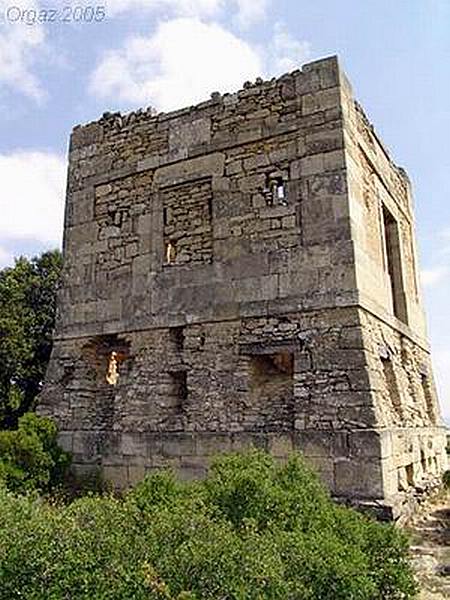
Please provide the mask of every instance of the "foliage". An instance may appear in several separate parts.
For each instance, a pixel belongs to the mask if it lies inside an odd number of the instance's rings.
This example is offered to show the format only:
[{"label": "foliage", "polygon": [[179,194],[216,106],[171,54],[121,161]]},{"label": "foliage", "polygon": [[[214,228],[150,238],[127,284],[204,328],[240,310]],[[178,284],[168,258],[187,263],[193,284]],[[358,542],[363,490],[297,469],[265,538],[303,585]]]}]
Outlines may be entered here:
[{"label": "foliage", "polygon": [[61,481],[70,461],[67,453],[60,449],[56,442],[57,432],[56,426],[53,421],[47,418],[40,417],[33,413],[28,413],[19,419],[18,430],[0,431],[0,477],[5,483],[7,488],[16,492],[23,492],[35,490],[45,491]]},{"label": "foliage", "polygon": [[265,454],[256,451],[243,455],[228,455],[217,460],[205,482],[179,483],[171,473],[161,473],[147,478],[122,499],[105,496],[88,496],[65,506],[52,506],[35,498],[15,496],[0,488],[0,599],[57,600],[63,598],[94,600],[156,599],[175,600],[228,599],[243,600],[277,599],[314,600],[395,600],[415,598],[415,586],[407,558],[407,541],[394,527],[377,523],[349,509],[335,505],[299,457],[294,457],[282,467]]},{"label": "foliage", "polygon": [[19,417],[33,409],[36,396],[40,390],[51,351],[52,342],[51,337],[55,319],[56,292],[62,264],[60,251],[51,251],[29,260],[23,257],[16,260],[15,266],[0,271],[0,429],[16,429]]}]

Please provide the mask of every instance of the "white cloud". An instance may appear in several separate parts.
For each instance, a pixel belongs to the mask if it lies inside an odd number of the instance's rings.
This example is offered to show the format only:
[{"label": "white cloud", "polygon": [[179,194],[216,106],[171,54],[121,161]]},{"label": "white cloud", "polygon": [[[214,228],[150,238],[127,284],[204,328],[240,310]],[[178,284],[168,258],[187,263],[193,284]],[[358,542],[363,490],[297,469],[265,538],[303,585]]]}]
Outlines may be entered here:
[{"label": "white cloud", "polygon": [[311,52],[310,42],[302,41],[295,38],[289,33],[284,24],[280,23],[276,23],[274,29],[271,43],[269,46],[268,67],[272,74],[281,74],[299,68],[301,64],[310,58]]},{"label": "white cloud", "polygon": [[151,104],[160,110],[170,110],[208,99],[212,91],[232,91],[241,87],[245,80],[254,80],[257,76],[278,74],[299,67],[309,55],[309,45],[292,38],[283,26],[277,25],[270,43],[264,48],[252,45],[217,23],[206,23],[196,18],[177,18],[159,24],[155,32],[148,37],[136,37],[128,39],[121,49],[107,51],[91,76],[90,89],[93,94],[102,99],[113,99],[123,104],[146,105]]},{"label": "white cloud", "polygon": [[448,275],[450,270],[447,266],[439,265],[440,266],[433,267],[429,269],[425,269],[421,271],[421,278],[422,284],[426,287],[431,287],[435,286],[439,284],[446,279]]},{"label": "white cloud", "polygon": [[194,17],[207,18],[231,15],[238,24],[244,27],[250,26],[266,17],[271,0],[110,0],[106,3],[108,16],[113,16],[132,11],[152,11],[163,10],[172,16]]},{"label": "white cloud", "polygon": [[64,159],[55,154],[43,152],[18,151],[10,154],[0,154],[0,179],[2,186],[0,201],[0,259],[6,260],[9,251],[5,250],[5,242],[8,241],[8,248],[15,242],[31,240],[41,243],[55,245],[60,243],[61,239],[63,220],[66,166]]},{"label": "white cloud", "polygon": [[24,2],[20,0],[13,3],[8,0],[0,0],[0,88],[5,87],[16,90],[38,101],[44,98],[45,94],[37,78],[33,72],[33,65],[36,58],[36,52],[45,46],[45,35],[43,27],[37,24],[31,25],[21,22],[13,22],[17,16],[18,12],[8,12],[11,8],[33,10],[37,10],[37,2],[31,0]]},{"label": "white cloud", "polygon": [[117,98],[121,101],[142,104],[152,103],[158,109],[168,110],[180,107],[207,99],[212,91],[229,91],[240,87],[246,79],[253,79],[263,71],[262,61],[255,49],[246,42],[216,23],[205,23],[196,18],[180,18],[160,23],[155,33],[147,38],[142,37],[129,39],[122,49],[108,52],[95,70],[91,80],[91,91],[99,97]]},{"label": "white cloud", "polygon": [[216,14],[223,3],[223,0],[108,0],[106,3],[108,17],[131,11],[152,11],[164,9],[172,14],[184,16],[211,16]]},{"label": "white cloud", "polygon": [[271,0],[235,0],[238,10],[236,18],[238,24],[244,27],[248,27],[253,24],[264,19],[267,15],[269,6]]}]

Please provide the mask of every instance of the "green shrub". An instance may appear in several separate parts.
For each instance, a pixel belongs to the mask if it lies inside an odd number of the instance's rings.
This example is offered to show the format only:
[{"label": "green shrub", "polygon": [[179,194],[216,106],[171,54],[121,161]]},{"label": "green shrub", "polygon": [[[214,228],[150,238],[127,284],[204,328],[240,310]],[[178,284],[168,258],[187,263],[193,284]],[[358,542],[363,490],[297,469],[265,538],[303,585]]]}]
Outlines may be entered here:
[{"label": "green shrub", "polygon": [[263,452],[224,456],[216,461],[207,480],[190,484],[180,483],[171,473],[162,473],[146,478],[122,499],[95,496],[79,499],[67,506],[52,506],[31,497],[15,497],[4,488],[0,488],[0,600],[23,598],[30,600],[126,600],[130,599],[193,600],[213,599],[260,600],[407,600],[415,597],[415,585],[407,557],[407,544],[403,535],[395,528],[377,523],[351,510],[334,504],[315,476],[305,466],[298,456],[281,467]]},{"label": "green shrub", "polygon": [[45,491],[62,481],[65,472],[70,462],[69,455],[59,448],[56,441],[57,435],[57,428],[53,421],[47,418],[40,417],[33,413],[27,413],[19,419],[18,430],[0,431],[0,477],[9,489],[16,492],[27,492],[35,489]]}]

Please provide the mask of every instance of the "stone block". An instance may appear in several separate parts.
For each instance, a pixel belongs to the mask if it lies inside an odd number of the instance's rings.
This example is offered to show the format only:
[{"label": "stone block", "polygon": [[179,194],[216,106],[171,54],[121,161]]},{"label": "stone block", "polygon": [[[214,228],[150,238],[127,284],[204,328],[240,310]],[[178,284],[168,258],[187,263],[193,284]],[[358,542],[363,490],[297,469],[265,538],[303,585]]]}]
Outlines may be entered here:
[{"label": "stone block", "polygon": [[292,437],[291,435],[273,434],[268,434],[268,449],[271,454],[276,457],[287,457],[292,453],[294,449]]},{"label": "stone block", "polygon": [[57,442],[60,447],[65,451],[70,453],[73,452],[73,433],[69,431],[63,431],[58,434]]},{"label": "stone block", "polygon": [[116,489],[125,489],[130,483],[128,475],[128,468],[126,465],[118,466],[113,466],[105,465],[102,470],[103,476],[106,481],[111,483]]},{"label": "stone block", "polygon": [[162,452],[165,457],[179,457],[189,455],[194,455],[196,452],[196,442],[193,434],[185,433],[175,433],[171,435],[166,434],[162,436]]},{"label": "stone block", "polygon": [[201,118],[183,123],[176,122],[171,124],[169,128],[169,151],[179,151],[180,148],[189,148],[200,144],[204,144],[209,142],[211,138],[211,122],[209,118]]},{"label": "stone block", "polygon": [[340,104],[340,91],[338,87],[331,88],[304,95],[302,98],[302,115],[308,115],[320,111],[324,111],[331,108],[338,107]]},{"label": "stone block", "polygon": [[332,457],[334,453],[334,432],[324,431],[306,430],[295,434],[294,445],[295,449],[301,452],[308,457]]},{"label": "stone block", "polygon": [[232,445],[231,447],[232,451],[237,451],[242,452],[254,448],[265,450],[269,449],[268,448],[268,443],[269,443],[267,434],[257,433],[251,433],[244,432],[240,433],[236,433],[232,435]]},{"label": "stone block", "polygon": [[232,439],[229,434],[211,433],[196,433],[196,453],[200,456],[213,456],[221,453],[231,451]]},{"label": "stone block", "polygon": [[154,185],[160,187],[175,185],[204,177],[222,176],[224,172],[224,155],[221,153],[214,153],[204,156],[185,160],[180,164],[167,165],[161,167],[156,170],[154,180]]},{"label": "stone block", "polygon": [[392,454],[391,432],[387,431],[376,431],[367,429],[365,430],[355,430],[350,432],[349,436],[350,454],[357,459],[363,458],[368,459],[382,459],[389,458]]},{"label": "stone block", "polygon": [[128,481],[129,485],[134,485],[139,482],[145,477],[146,473],[146,467],[143,465],[128,465]]},{"label": "stone block", "polygon": [[190,481],[204,479],[207,474],[207,470],[203,468],[181,465],[177,470],[177,474],[179,478],[183,481]]},{"label": "stone block", "polygon": [[174,470],[178,469],[181,463],[180,457],[175,457],[177,456],[170,457],[162,455],[153,455],[151,458],[151,465],[147,468],[156,469],[174,469]]},{"label": "stone block", "polygon": [[147,456],[147,441],[144,434],[138,433],[123,433],[121,440],[121,450],[124,455],[133,456]]},{"label": "stone block", "polygon": [[337,495],[356,498],[382,498],[384,494],[382,470],[380,461],[365,461],[345,458],[343,459],[336,459],[334,464],[335,492]]},{"label": "stone block", "polygon": [[335,488],[334,471],[334,466],[333,459],[329,458],[321,457],[314,457],[306,456],[306,462],[309,467],[318,475],[322,482],[326,485],[329,490],[333,492]]}]

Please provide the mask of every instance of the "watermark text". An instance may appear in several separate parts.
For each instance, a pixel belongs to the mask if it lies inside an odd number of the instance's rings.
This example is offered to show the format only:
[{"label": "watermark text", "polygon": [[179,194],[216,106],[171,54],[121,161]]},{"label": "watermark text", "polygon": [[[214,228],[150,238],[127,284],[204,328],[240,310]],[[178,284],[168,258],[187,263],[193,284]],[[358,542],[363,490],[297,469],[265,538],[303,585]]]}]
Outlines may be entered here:
[{"label": "watermark text", "polygon": [[98,23],[104,21],[106,17],[106,7],[103,5],[94,5],[84,6],[80,5],[70,6],[65,6],[61,8],[25,8],[12,4],[0,14],[0,23],[33,25],[51,23]]}]

